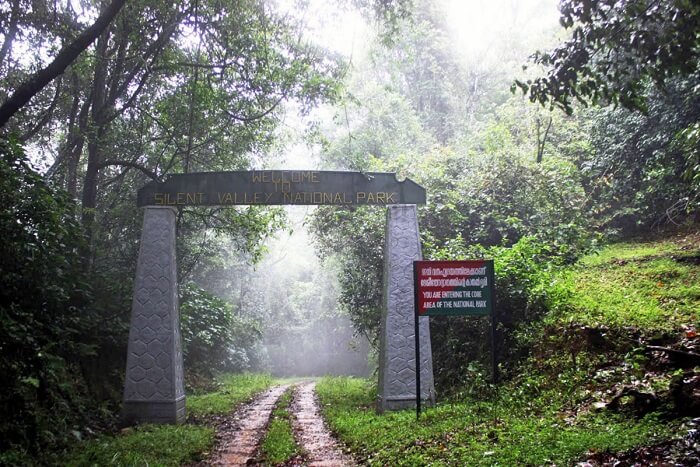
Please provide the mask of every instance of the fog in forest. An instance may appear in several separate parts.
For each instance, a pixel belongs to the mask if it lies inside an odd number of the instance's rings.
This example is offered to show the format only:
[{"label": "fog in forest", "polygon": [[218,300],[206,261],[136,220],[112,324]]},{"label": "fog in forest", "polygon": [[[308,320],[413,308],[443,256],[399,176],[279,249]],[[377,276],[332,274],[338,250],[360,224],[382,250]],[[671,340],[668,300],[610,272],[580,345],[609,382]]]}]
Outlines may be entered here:
[{"label": "fog in forest", "polygon": [[368,344],[365,337],[355,336],[348,316],[339,309],[338,299],[337,270],[331,261],[325,264],[317,257],[311,238],[304,225],[305,216],[310,208],[298,206],[287,208],[291,231],[282,233],[267,243],[269,250],[264,260],[256,267],[250,279],[250,293],[261,293],[260,299],[267,313],[267,321],[262,340],[268,360],[269,370],[276,376],[364,375],[368,375]]},{"label": "fog in forest", "polygon": [[230,256],[217,268],[199,269],[192,274],[199,286],[232,304],[234,317],[239,317],[244,328],[234,332],[232,348],[234,370],[265,371],[277,376],[368,375],[370,371],[368,342],[366,338],[355,333],[348,317],[339,307],[338,300],[337,270],[332,259],[321,262],[303,222],[313,207],[286,206],[287,227],[265,242],[262,258],[255,264],[249,256],[237,254],[235,242],[230,243]]},{"label": "fog in forest", "polygon": [[[346,80],[340,100],[305,111],[301,102],[286,101],[282,125],[275,130],[276,142],[263,157],[252,156],[257,169],[320,170],[352,170],[368,168],[380,158],[404,157],[429,148],[442,140],[458,141],[481,126],[485,115],[490,115],[494,107],[509,99],[508,85],[533,50],[556,40],[558,11],[553,0],[452,1],[422,2],[414,21],[403,26],[412,32],[396,37],[394,47],[383,47],[378,26],[357,12],[320,2],[309,2],[298,34],[347,60]],[[347,274],[347,257],[340,244],[330,248],[322,233],[309,231],[316,207],[289,206],[283,208],[285,219],[257,251],[258,257],[236,253],[242,246],[239,239],[220,239],[230,252],[219,257],[219,263],[196,266],[191,279],[210,292],[232,304],[234,314],[242,318],[249,332],[239,332],[243,337],[233,341],[234,370],[270,371],[277,376],[340,374],[367,375],[377,370],[366,334],[376,341],[378,323],[364,321],[358,330],[350,321],[347,304],[340,305],[338,274]],[[430,93],[428,104],[421,104],[423,125],[435,134],[418,130],[394,103],[398,92],[417,102]],[[410,85],[411,80],[424,84],[432,79],[434,87],[441,80],[445,89],[455,88],[464,94],[459,100],[451,96],[434,97],[441,92]],[[275,8],[290,16],[297,16],[296,2],[279,2]],[[368,300],[376,302],[381,292],[381,278],[373,278],[377,289],[367,293]],[[459,70],[458,74],[422,76],[435,71]],[[381,248],[382,238],[376,238],[372,248],[376,256]],[[391,113],[395,123],[383,121],[385,112]],[[326,257],[320,260],[320,245],[325,245]],[[391,165],[371,169],[393,171]]]}]

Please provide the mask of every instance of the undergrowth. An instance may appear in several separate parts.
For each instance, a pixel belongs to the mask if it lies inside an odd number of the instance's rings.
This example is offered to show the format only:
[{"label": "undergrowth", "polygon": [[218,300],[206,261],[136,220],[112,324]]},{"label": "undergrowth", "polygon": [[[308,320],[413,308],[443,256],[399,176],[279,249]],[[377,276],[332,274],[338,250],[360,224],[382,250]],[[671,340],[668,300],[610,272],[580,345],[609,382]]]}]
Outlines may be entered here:
[{"label": "undergrowth", "polygon": [[700,249],[691,243],[667,242],[634,244],[628,243],[608,246],[596,255],[591,255],[582,259],[579,264],[559,274],[553,282],[549,291],[549,305],[552,311],[547,320],[551,323],[575,323],[595,327],[634,327],[649,332],[671,332],[685,325],[697,324],[700,305]]},{"label": "undergrowth", "polygon": [[82,466],[108,465],[119,466],[176,466],[195,461],[200,460],[200,454],[210,449],[214,441],[214,432],[213,428],[189,425],[143,425],[126,431],[118,436],[106,436],[83,444],[64,460],[59,465]]},{"label": "undergrowth", "polygon": [[[69,453],[57,460],[50,460],[46,463],[57,465],[84,466],[106,465],[123,466],[176,466],[200,460],[202,456],[212,448],[214,441],[214,428],[199,424],[186,423],[182,425],[144,425],[133,428],[128,428],[117,434],[103,436],[77,444]],[[254,374],[228,374],[221,376],[218,380],[219,389],[212,393],[187,397],[186,404],[189,415],[188,420],[196,421],[208,415],[225,414],[231,411],[238,405],[247,401],[255,394],[269,387],[272,382],[270,375]]]},{"label": "undergrowth", "polygon": [[218,389],[210,393],[188,396],[186,401],[188,413],[194,417],[228,413],[237,405],[250,399],[253,395],[266,389],[272,384],[272,380],[271,375],[246,373],[247,374],[226,374],[221,376],[218,380]]},{"label": "undergrowth", "polygon": [[567,465],[580,458],[590,451],[619,451],[670,436],[674,428],[651,415],[641,419],[629,419],[615,414],[588,412],[576,414],[558,410],[564,405],[565,394],[551,391],[539,393],[536,387],[526,395],[513,391],[513,387],[505,386],[486,400],[468,399],[453,403],[445,403],[426,411],[418,422],[414,411],[409,410],[379,415],[374,410],[375,388],[367,380],[348,378],[324,378],[317,387],[325,415],[331,427],[363,463],[370,465],[426,465],[430,464],[467,465]]}]

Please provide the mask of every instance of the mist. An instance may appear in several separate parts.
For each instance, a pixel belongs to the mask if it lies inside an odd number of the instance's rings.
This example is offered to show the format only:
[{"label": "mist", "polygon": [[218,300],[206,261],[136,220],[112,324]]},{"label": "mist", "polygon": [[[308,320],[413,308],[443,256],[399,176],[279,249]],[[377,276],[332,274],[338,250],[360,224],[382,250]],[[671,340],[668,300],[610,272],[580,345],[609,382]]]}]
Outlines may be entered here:
[{"label": "mist", "polygon": [[362,336],[355,336],[349,318],[338,306],[337,268],[330,262],[321,262],[313,247],[311,238],[304,225],[305,216],[312,208],[300,207],[287,207],[291,230],[280,234],[268,243],[268,254],[254,272],[252,280],[258,290],[264,291],[263,305],[269,314],[262,341],[267,354],[268,370],[276,376],[369,375],[368,358],[369,344]]},{"label": "mist", "polygon": [[235,240],[223,238],[219,250],[229,252],[220,264],[210,264],[206,261],[192,274],[192,279],[205,290],[232,304],[233,315],[246,321],[246,328],[234,342],[230,350],[238,363],[234,370],[268,372],[277,377],[339,375],[367,376],[371,373],[369,341],[364,337],[356,334],[347,315],[338,305],[337,265],[332,260],[320,261],[303,221],[313,208],[301,206],[288,206],[286,210],[286,229],[279,230],[265,242],[261,259],[256,263],[250,255],[238,253]]},{"label": "mist", "polygon": [[[311,2],[310,8],[317,13],[305,18],[304,38],[345,57],[350,62],[345,92],[359,99],[360,105],[351,98],[341,104],[325,104],[305,114],[302,103],[291,101],[284,103],[283,122],[275,131],[278,142],[264,159],[252,158],[254,168],[317,169],[364,169],[388,155],[423,158],[436,145],[450,141],[457,148],[464,148],[476,128],[484,126],[497,107],[508,101],[518,101],[507,91],[511,81],[533,49],[553,41],[557,33],[557,7],[553,0],[531,0],[523,2],[443,1],[421,3],[415,22],[401,26],[407,29],[391,50],[380,45],[376,28],[357,12],[348,13],[322,2]],[[338,276],[346,266],[340,256],[332,255],[321,262],[305,222],[314,212],[314,207],[288,206],[283,209],[285,220],[270,230],[271,235],[256,253],[243,254],[242,240],[225,237],[220,240],[218,264],[204,260],[191,277],[201,287],[232,304],[234,313],[255,326],[234,342],[231,351],[236,357],[235,371],[267,371],[276,376],[370,375],[377,363],[369,363],[375,350],[354,328],[346,309],[340,305]],[[392,116],[403,115],[392,132],[374,127],[368,140],[359,138],[367,121],[382,115],[388,101],[408,106],[436,96],[424,96],[421,86],[406,87],[408,81],[422,79],[411,70],[422,59],[429,68],[460,70],[434,79],[445,81],[448,88],[460,90],[461,99],[439,96],[439,104],[421,107],[413,122],[406,106],[403,111],[387,110]],[[285,14],[296,14],[292,3],[283,2],[278,6]],[[428,55],[421,55],[419,47],[425,47]],[[392,171],[392,166],[372,168]]]}]

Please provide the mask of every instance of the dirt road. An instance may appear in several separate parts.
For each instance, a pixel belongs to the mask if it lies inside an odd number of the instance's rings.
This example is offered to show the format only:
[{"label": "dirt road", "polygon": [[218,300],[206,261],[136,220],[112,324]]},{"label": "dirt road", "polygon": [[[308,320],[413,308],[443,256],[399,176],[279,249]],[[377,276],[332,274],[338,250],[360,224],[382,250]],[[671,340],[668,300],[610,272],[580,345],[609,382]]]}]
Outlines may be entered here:
[{"label": "dirt road", "polygon": [[242,466],[249,465],[254,458],[257,449],[264,436],[268,421],[275,404],[279,398],[289,386],[284,384],[272,388],[259,396],[233,413],[229,419],[219,427],[217,434],[217,447],[211,465],[224,466]]},{"label": "dirt road", "polygon": [[[264,438],[270,417],[277,401],[291,385],[279,385],[268,390],[234,412],[218,427],[216,447],[211,457],[198,465],[233,466],[259,465],[256,459],[260,444]],[[304,382],[293,385],[293,400],[291,407],[294,434],[296,443],[304,454],[302,463],[297,458],[287,465],[300,465],[332,467],[352,466],[356,465],[350,456],[344,454],[323,421],[315,394],[315,382]]]}]

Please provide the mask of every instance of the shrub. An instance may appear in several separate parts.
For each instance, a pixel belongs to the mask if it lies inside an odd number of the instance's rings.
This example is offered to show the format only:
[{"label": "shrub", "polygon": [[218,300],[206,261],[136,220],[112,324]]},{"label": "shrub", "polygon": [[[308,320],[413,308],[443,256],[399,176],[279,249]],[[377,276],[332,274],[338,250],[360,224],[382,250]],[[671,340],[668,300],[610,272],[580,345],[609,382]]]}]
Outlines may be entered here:
[{"label": "shrub", "polygon": [[82,239],[81,229],[75,217],[75,206],[67,193],[49,186],[38,173],[32,169],[22,148],[12,139],[0,141],[0,248],[0,373],[4,388],[0,395],[0,464],[24,463],[23,455],[35,455],[47,448],[59,446],[72,434],[79,436],[85,422],[88,400],[78,363],[80,358],[93,352],[93,348],[82,343],[89,317],[85,307],[89,295],[78,254]]},{"label": "shrub", "polygon": [[252,319],[234,314],[231,304],[202,289],[193,282],[181,287],[181,323],[185,369],[192,380],[192,376],[199,375],[209,379],[218,371],[244,371],[250,369],[255,362],[256,345],[260,341],[262,334],[259,323]]},{"label": "shrub", "polygon": [[[511,247],[495,246],[491,247],[467,246],[459,237],[446,243],[444,247],[430,252],[430,259],[455,259],[490,258],[494,259],[496,282],[496,295],[495,308],[498,316],[497,351],[498,360],[507,371],[514,363],[527,354],[529,342],[517,338],[533,323],[543,316],[546,310],[546,286],[549,282],[552,272],[566,262],[556,249],[531,237],[523,237]],[[488,317],[436,317],[431,319],[433,358],[441,363],[436,368],[435,380],[438,388],[444,392],[459,391],[474,386],[473,382],[485,379],[490,355],[490,322]]]}]

